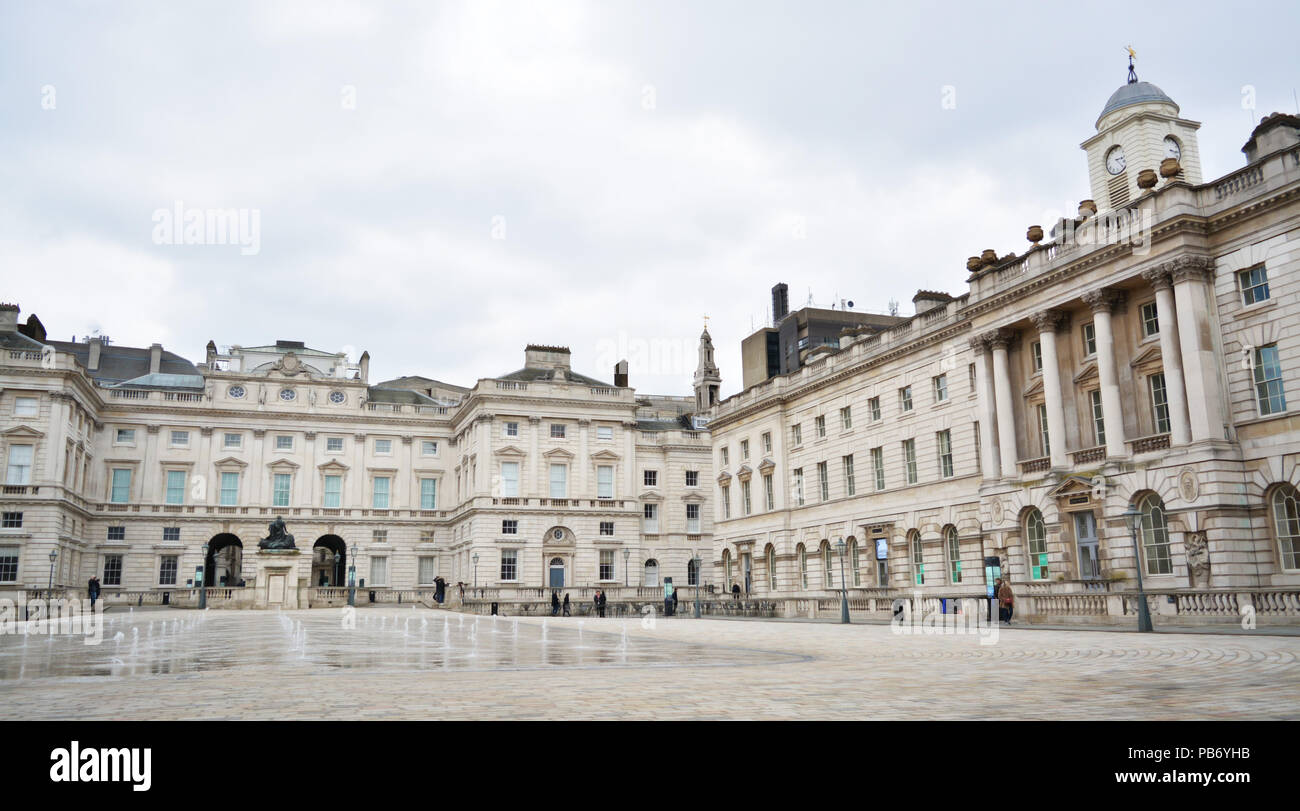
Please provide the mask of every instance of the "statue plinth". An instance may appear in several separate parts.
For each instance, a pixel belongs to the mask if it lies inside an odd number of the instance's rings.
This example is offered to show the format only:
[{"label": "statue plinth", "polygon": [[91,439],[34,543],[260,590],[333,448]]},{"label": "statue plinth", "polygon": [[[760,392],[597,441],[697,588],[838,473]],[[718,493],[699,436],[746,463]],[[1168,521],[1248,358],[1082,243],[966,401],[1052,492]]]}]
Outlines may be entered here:
[{"label": "statue plinth", "polygon": [[254,608],[278,608],[288,610],[306,607],[307,602],[305,589],[310,572],[302,572],[301,562],[305,559],[298,548],[261,548],[250,551],[250,558],[256,568],[254,587]]}]

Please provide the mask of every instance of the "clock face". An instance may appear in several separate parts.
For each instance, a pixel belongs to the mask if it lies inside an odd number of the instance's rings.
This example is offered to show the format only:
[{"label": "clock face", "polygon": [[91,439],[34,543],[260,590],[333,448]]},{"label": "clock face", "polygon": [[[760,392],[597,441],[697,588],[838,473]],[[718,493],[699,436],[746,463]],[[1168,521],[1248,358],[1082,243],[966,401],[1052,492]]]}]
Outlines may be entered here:
[{"label": "clock face", "polygon": [[1181,159],[1181,149],[1177,140],[1171,136],[1166,136],[1164,140],[1164,158]]},{"label": "clock face", "polygon": [[1113,175],[1117,175],[1124,171],[1126,167],[1126,162],[1122,147],[1116,146],[1106,153],[1105,161],[1108,172]]}]

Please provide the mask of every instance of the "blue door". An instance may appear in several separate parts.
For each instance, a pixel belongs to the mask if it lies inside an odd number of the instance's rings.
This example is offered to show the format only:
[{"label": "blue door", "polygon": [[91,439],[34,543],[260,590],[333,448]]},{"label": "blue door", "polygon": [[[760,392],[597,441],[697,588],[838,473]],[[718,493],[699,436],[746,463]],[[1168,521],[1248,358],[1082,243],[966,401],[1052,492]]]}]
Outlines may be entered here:
[{"label": "blue door", "polygon": [[551,560],[549,566],[549,586],[552,588],[560,588],[564,587],[564,574],[565,572],[563,559],[558,557]]}]

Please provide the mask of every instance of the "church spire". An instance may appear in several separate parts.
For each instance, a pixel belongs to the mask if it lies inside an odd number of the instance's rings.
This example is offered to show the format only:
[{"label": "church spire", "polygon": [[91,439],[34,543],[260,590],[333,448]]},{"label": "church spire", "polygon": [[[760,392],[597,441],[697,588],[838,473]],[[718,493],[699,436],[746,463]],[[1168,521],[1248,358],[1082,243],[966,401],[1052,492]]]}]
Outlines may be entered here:
[{"label": "church spire", "polygon": [[719,401],[721,375],[714,358],[714,348],[706,324],[700,337],[699,352],[699,360],[694,377],[694,388],[696,400],[696,411],[701,412],[710,408]]}]

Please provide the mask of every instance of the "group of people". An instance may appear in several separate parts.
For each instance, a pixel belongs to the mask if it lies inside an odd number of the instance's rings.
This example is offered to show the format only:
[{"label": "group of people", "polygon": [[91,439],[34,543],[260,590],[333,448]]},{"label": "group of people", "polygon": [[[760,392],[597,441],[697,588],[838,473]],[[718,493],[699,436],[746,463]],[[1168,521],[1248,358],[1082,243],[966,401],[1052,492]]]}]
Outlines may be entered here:
[{"label": "group of people", "polygon": [[[561,602],[558,591],[553,590],[551,598],[551,616],[571,616],[571,605],[570,596],[566,592]],[[601,589],[597,589],[593,596],[593,607],[596,617],[606,617],[607,594]]]}]

